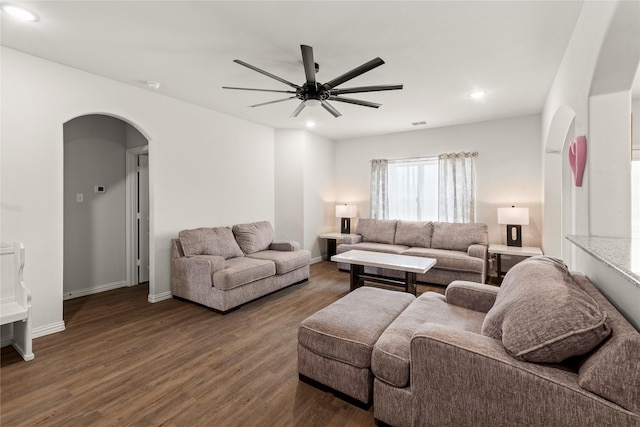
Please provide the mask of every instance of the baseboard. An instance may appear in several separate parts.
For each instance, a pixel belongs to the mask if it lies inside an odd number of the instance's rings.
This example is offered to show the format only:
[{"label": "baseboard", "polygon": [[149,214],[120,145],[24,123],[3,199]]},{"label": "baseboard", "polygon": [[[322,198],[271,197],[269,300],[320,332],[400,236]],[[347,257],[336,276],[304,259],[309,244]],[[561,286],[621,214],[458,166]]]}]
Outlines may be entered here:
[{"label": "baseboard", "polygon": [[323,261],[325,259],[321,256],[313,258],[310,260],[310,264],[313,264],[318,263]]},{"label": "baseboard", "polygon": [[61,332],[65,330],[65,321],[60,321],[47,325],[35,328],[32,329],[32,337],[33,339],[55,333]]},{"label": "baseboard", "polygon": [[129,285],[127,281],[117,281],[119,282],[114,282],[95,286],[88,288],[73,291],[63,294],[63,300],[67,300],[85,296],[102,292],[120,288],[125,287]]},{"label": "baseboard", "polygon": [[169,291],[167,291],[162,293],[153,295],[154,294],[149,294],[148,297],[148,302],[153,303],[154,303],[166,300],[172,298],[172,293]]}]

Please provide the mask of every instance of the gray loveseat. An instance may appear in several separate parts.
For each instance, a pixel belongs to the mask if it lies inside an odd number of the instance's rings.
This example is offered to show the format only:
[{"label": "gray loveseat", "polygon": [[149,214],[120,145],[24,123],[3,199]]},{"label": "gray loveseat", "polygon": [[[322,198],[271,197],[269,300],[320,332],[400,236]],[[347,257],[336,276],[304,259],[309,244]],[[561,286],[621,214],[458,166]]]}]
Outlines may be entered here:
[{"label": "gray loveseat", "polygon": [[[484,283],[486,279],[488,263],[488,236],[486,224],[476,223],[455,223],[367,219],[361,218],[358,222],[355,236],[344,236],[342,244],[338,245],[336,250],[338,254],[353,250],[359,250],[418,256],[437,259],[435,266],[426,273],[417,275],[417,281],[446,285],[455,280],[463,280]],[[399,277],[400,272],[372,267],[365,267],[365,273],[394,277]],[[339,270],[350,270],[350,264],[338,263]]]},{"label": "gray loveseat", "polygon": [[547,257],[533,257],[518,264],[508,272],[501,287],[462,281],[449,284],[444,295],[428,292],[416,298],[409,294],[368,287],[360,288],[303,321],[299,330],[298,361],[300,376],[330,387],[361,402],[373,400],[375,419],[393,426],[505,426],[615,426],[640,427],[640,334],[608,301],[583,274],[569,272],[563,263]]},{"label": "gray loveseat", "polygon": [[172,239],[171,264],[171,288],[173,296],[192,301],[224,313],[240,305],[290,285],[306,281],[309,276],[310,251],[300,250],[298,242],[274,242],[274,230],[268,221],[247,224],[241,224],[230,227],[202,228],[180,231],[178,239]]}]

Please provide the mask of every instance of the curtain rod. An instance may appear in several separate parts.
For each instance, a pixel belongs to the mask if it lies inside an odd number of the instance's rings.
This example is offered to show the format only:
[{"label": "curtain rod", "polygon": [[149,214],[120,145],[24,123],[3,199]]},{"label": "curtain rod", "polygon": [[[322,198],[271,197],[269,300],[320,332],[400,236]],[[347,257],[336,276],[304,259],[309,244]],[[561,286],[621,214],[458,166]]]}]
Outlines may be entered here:
[{"label": "curtain rod", "polygon": [[[440,156],[439,155],[436,155],[432,156],[415,157],[409,158],[404,158],[386,159],[387,161],[392,162],[398,162],[402,161],[407,162],[418,161],[422,161],[430,159],[436,159]],[[478,157],[479,155],[478,151],[473,151],[475,152],[471,152],[472,157]]]}]

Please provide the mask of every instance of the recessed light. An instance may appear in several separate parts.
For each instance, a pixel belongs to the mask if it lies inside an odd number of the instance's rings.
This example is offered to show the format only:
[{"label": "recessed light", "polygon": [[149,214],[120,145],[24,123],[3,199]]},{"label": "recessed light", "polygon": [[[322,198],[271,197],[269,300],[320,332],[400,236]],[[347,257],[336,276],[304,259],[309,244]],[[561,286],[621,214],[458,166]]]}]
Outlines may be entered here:
[{"label": "recessed light", "polygon": [[156,89],[156,90],[160,88],[161,87],[161,83],[154,81],[147,81],[146,83],[148,87],[153,88],[151,89]]},{"label": "recessed light", "polygon": [[34,22],[38,20],[38,16],[32,12],[20,7],[14,5],[6,4],[1,6],[1,8],[4,12],[13,17],[21,20]]},{"label": "recessed light", "polygon": [[487,94],[483,91],[475,91],[470,94],[469,97],[473,99],[480,99],[482,98]]},{"label": "recessed light", "polygon": [[315,127],[316,125],[316,123],[312,121],[308,121],[305,123],[306,127],[311,128]]}]

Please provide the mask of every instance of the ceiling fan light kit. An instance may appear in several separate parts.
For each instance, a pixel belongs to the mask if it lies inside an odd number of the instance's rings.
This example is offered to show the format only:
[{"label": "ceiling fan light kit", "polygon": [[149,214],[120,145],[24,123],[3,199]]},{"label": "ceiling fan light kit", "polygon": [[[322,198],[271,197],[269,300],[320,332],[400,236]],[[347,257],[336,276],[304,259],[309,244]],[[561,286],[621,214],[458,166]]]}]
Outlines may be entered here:
[{"label": "ceiling fan light kit", "polygon": [[292,112],[291,117],[297,117],[304,108],[321,106],[336,118],[341,116],[340,112],[327,101],[335,101],[373,108],[379,108],[382,104],[341,96],[347,94],[393,90],[399,90],[403,88],[403,84],[391,85],[380,85],[356,87],[339,89],[336,87],[385,63],[381,58],[377,57],[323,84],[316,81],[316,74],[319,68],[318,64],[314,60],[312,47],[305,45],[301,45],[301,50],[306,81],[301,85],[297,85],[284,79],[238,59],[234,60],[234,62],[290,86],[293,90],[278,90],[234,87],[224,86],[225,89],[286,93],[292,95],[285,98],[252,105],[249,107],[256,107],[297,99],[301,101],[297,108]]}]

